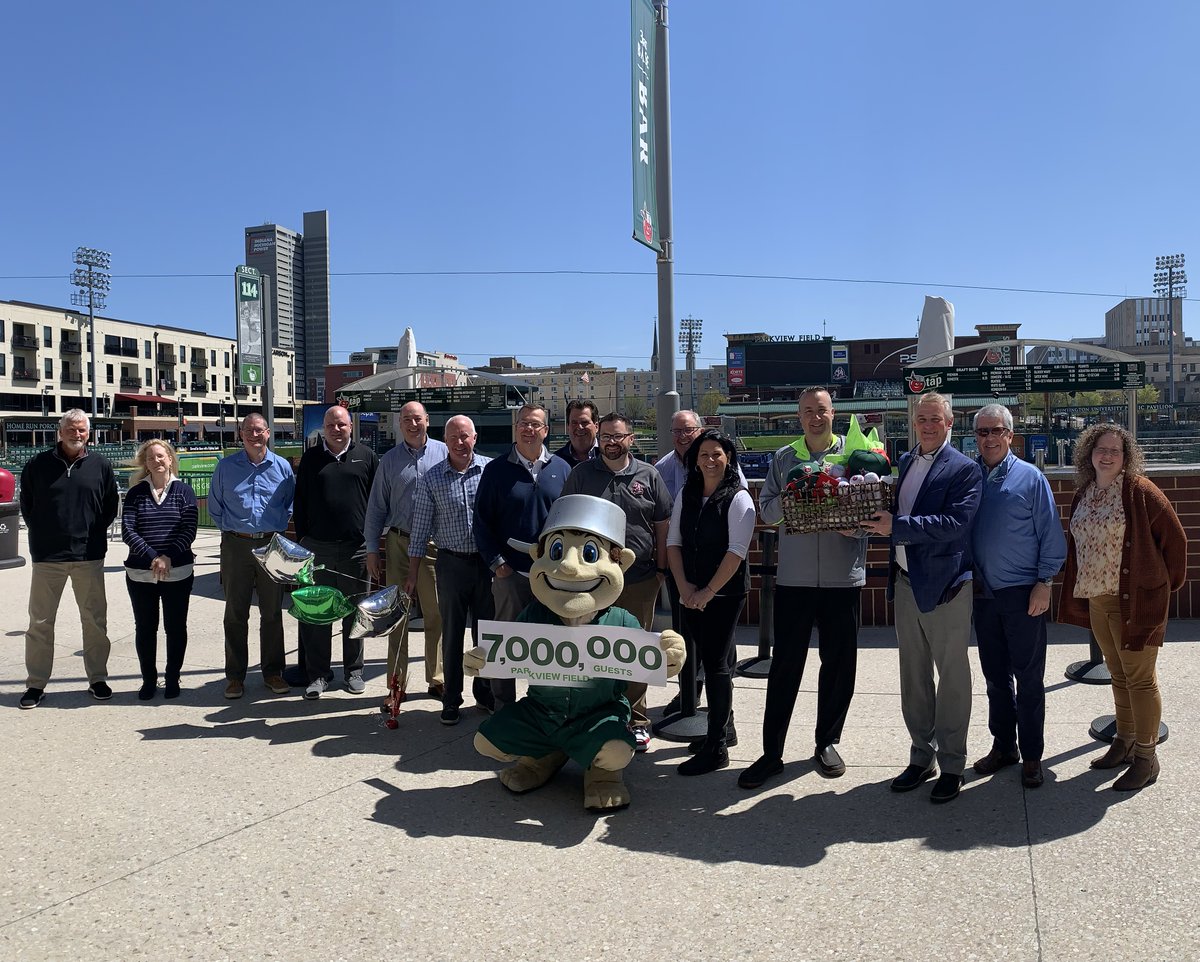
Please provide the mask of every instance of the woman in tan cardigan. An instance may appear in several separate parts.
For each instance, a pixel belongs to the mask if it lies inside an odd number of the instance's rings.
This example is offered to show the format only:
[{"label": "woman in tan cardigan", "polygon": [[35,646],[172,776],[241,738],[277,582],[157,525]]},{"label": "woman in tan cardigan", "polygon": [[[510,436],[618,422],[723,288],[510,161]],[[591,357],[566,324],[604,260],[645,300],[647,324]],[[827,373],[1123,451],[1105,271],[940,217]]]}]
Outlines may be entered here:
[{"label": "woman in tan cardigan", "polygon": [[1177,515],[1161,490],[1144,476],[1142,451],[1128,431],[1115,425],[1103,424],[1086,429],[1075,444],[1076,491],[1072,505],[1066,565],[1058,620],[1093,629],[1111,676],[1116,718],[1116,737],[1105,754],[1090,763],[1094,769],[1112,769],[1132,761],[1132,766],[1112,784],[1116,791],[1133,791],[1154,783],[1161,768],[1155,752],[1162,709],[1156,671],[1157,652],[1163,643],[1171,593],[1183,585],[1186,575],[1186,535]]}]

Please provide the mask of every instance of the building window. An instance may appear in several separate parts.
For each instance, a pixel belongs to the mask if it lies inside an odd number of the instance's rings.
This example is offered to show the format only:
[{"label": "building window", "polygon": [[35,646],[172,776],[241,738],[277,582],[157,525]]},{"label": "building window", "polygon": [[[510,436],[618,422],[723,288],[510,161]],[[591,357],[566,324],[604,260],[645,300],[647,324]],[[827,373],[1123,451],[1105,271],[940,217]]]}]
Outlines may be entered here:
[{"label": "building window", "polygon": [[210,363],[214,368],[217,364],[217,352],[214,348],[210,352]]},{"label": "building window", "polygon": [[211,389],[214,393],[217,391],[217,376],[212,374],[211,379]]},{"label": "building window", "polygon": [[5,342],[5,320],[0,319],[0,342]]},{"label": "building window", "polygon": [[49,348],[53,346],[52,334],[52,330],[50,326],[43,326],[43,346]]},{"label": "building window", "polygon": [[53,376],[53,359],[49,358],[44,358],[44,374],[47,379],[51,379]]},{"label": "building window", "polygon": [[290,358],[287,363],[287,372],[289,376],[292,375],[293,371],[292,367],[293,363]]},{"label": "building window", "polygon": [[225,350],[224,355],[224,365],[227,369],[231,366],[230,357],[230,352]]},{"label": "building window", "polygon": [[144,340],[144,359],[152,359],[152,344],[150,340]]},{"label": "building window", "polygon": [[145,378],[144,382],[147,387],[154,388],[153,373],[152,369],[149,366],[144,369],[145,373]]},{"label": "building window", "polygon": [[1153,365],[1153,373],[1159,373],[1159,363],[1155,362]]},{"label": "building window", "polygon": [[179,385],[181,390],[187,390],[187,381],[188,375],[187,371],[179,371]]},{"label": "building window", "polygon": [[183,364],[187,363],[187,350],[185,346],[181,344],[179,348],[179,363]]},{"label": "building window", "polygon": [[106,364],[107,381],[108,385],[114,383],[114,368],[112,364]]},{"label": "building window", "polygon": [[[229,393],[231,389],[230,376],[226,375],[224,378],[224,392]],[[225,356],[228,357],[228,355]]]}]

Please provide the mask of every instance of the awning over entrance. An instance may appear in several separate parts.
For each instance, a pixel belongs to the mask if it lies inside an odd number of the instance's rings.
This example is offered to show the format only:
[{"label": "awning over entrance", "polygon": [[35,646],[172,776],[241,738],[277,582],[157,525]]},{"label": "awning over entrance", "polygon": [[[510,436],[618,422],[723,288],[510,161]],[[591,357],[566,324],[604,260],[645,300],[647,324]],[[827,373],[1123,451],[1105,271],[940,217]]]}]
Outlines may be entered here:
[{"label": "awning over entrance", "polygon": [[123,400],[132,403],[156,403],[175,404],[178,402],[174,399],[157,395],[150,395],[123,393],[117,393],[114,400]]}]

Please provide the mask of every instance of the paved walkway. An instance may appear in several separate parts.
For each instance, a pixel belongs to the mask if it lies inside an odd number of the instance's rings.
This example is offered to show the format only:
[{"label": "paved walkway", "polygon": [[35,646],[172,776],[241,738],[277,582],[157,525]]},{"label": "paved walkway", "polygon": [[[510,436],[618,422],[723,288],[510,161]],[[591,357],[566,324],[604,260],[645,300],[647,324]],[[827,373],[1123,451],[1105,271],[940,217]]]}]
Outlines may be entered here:
[{"label": "paved walkway", "polygon": [[[541,791],[517,798],[499,786],[493,763],[473,753],[474,709],[453,729],[439,725],[437,702],[419,695],[406,705],[398,731],[381,728],[375,708],[384,695],[384,640],[369,641],[366,695],[335,691],[315,702],[268,693],[254,673],[240,702],[223,699],[223,651],[216,537],[201,535],[183,696],[176,702],[135,700],[139,679],[118,543],[107,558],[113,701],[90,701],[78,649],[79,628],[69,598],[60,610],[56,672],[42,707],[19,712],[29,567],[0,572],[0,739],[6,831],[0,841],[0,960],[371,960],[387,959],[588,960],[1189,960],[1200,957],[1200,867],[1196,791],[1200,623],[1175,623],[1160,664],[1170,736],[1158,785],[1131,796],[1107,791],[1113,776],[1089,770],[1091,720],[1111,708],[1108,689],[1063,681],[1063,667],[1086,656],[1086,636],[1075,628],[1053,629],[1048,671],[1047,784],[1025,792],[1014,768],[987,779],[971,776],[959,800],[933,807],[925,789],[898,797],[887,785],[908,760],[900,713],[894,638],[885,628],[864,630],[857,693],[841,749],[850,768],[841,780],[823,780],[808,760],[815,703],[815,652],[795,716],[784,776],[755,793],[738,790],[736,774],[757,756],[766,680],[738,679],[735,700],[740,742],[730,769],[692,780],[673,774],[685,747],[659,740],[627,770],[634,806],[604,818],[582,810],[580,771],[571,765]],[[976,662],[971,758],[989,747],[983,681]],[[652,704],[664,705],[674,688],[652,690]],[[295,629],[288,618],[289,657],[294,660]],[[748,630],[742,654],[752,655],[756,637]]]}]

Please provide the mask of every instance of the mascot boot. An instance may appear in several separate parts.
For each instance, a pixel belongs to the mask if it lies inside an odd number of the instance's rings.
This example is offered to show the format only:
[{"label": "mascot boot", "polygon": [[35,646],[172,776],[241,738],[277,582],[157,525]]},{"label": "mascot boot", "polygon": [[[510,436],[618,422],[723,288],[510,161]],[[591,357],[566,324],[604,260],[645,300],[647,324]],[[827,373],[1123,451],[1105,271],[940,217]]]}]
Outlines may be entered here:
[{"label": "mascot boot", "polygon": [[474,747],[480,754],[502,761],[516,763],[499,773],[500,782],[512,792],[519,794],[531,791],[540,787],[550,780],[569,758],[564,752],[557,750],[539,758],[509,754],[498,748],[482,732],[477,732],[474,739]]},{"label": "mascot boot", "polygon": [[611,740],[603,745],[584,774],[584,807],[593,811],[614,811],[628,806],[632,800],[623,780],[623,770],[633,758],[633,752],[624,741]]}]

